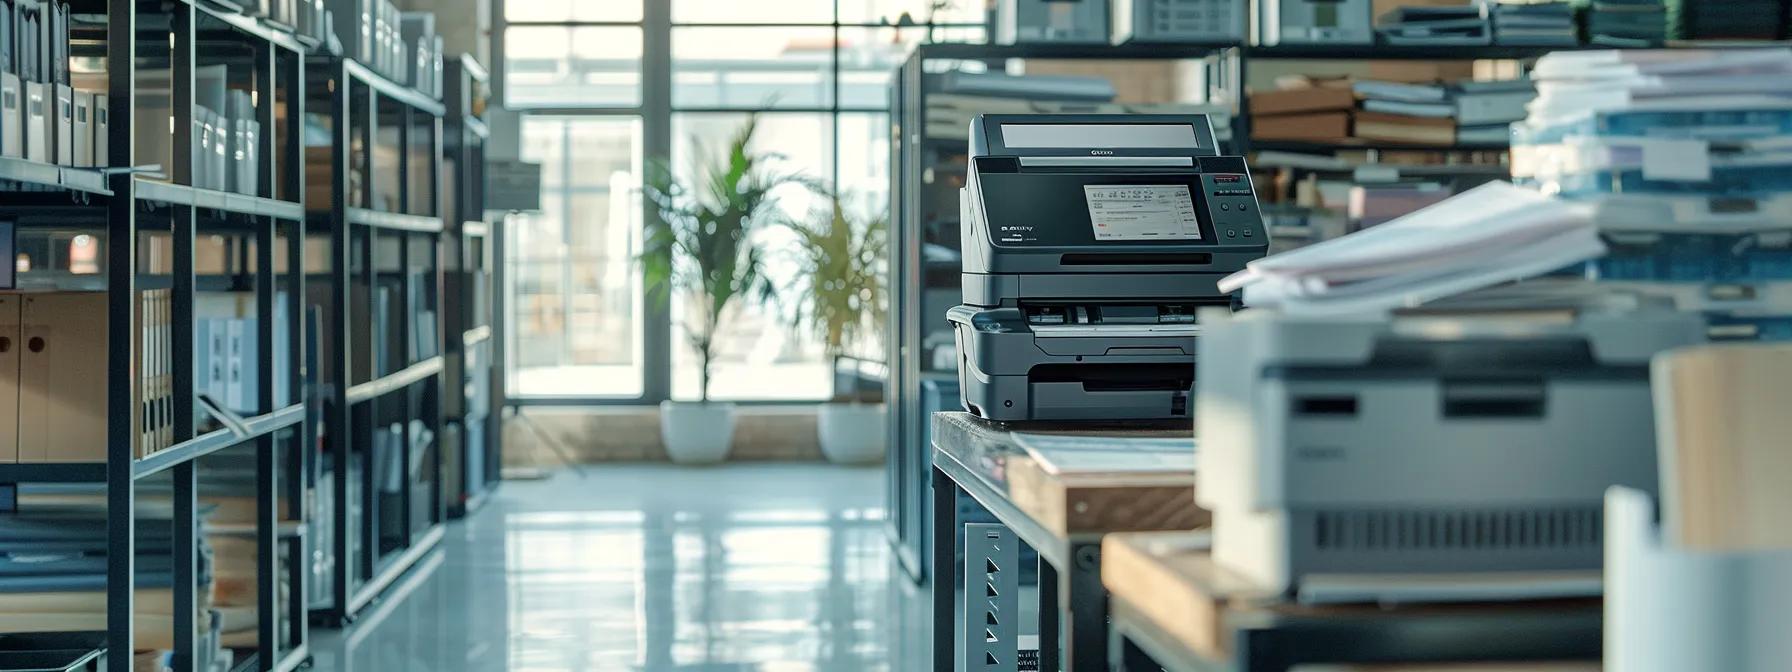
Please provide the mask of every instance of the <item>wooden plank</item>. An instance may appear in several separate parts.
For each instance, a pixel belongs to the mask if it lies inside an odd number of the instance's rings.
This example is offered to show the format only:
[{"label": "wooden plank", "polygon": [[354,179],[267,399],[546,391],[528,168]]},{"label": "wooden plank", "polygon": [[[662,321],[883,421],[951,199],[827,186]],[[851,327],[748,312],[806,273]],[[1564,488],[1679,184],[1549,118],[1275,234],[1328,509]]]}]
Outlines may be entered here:
[{"label": "wooden plank", "polygon": [[1785,401],[1792,396],[1792,344],[1713,344],[1666,353],[1654,359],[1653,372],[1662,477],[1661,512],[1664,542],[1692,549],[1727,551],[1792,547],[1792,528],[1784,524],[1784,513],[1792,509],[1792,452],[1785,449],[1792,433],[1792,414],[1785,412]]},{"label": "wooden plank", "polygon": [[[1311,606],[1287,602],[1283,597],[1215,564],[1210,553],[1210,535],[1198,532],[1114,533],[1103,538],[1102,580],[1112,597],[1151,622],[1151,630],[1169,635],[1189,659],[1231,661],[1238,623],[1264,623],[1285,619],[1303,622],[1305,628],[1320,627],[1325,623],[1409,622],[1437,617],[1583,612],[1599,610],[1599,600],[1477,603],[1418,604],[1387,608],[1373,604]],[[1529,672],[1563,669],[1581,669],[1580,664],[1540,663],[1525,662],[1482,668],[1467,666],[1459,669],[1521,669]],[[1458,669],[1458,667],[1371,665],[1345,669]]]},{"label": "wooden plank", "polygon": [[1211,660],[1229,660],[1230,641],[1224,630],[1224,612],[1231,600],[1224,588],[1216,591],[1213,586],[1201,585],[1197,577],[1208,574],[1225,580],[1206,552],[1177,552],[1176,548],[1187,548],[1198,544],[1195,535],[1187,533],[1112,534],[1103,539],[1102,581],[1112,596],[1129,604],[1196,656]]},{"label": "wooden plank", "polygon": [[1098,477],[1058,476],[1048,472],[1032,459],[1022,455],[1009,458],[1008,469],[1009,495],[1018,507],[1059,536],[1145,531],[1185,531],[1207,527],[1212,516],[1194,502],[1194,472],[1170,475],[1155,473],[1137,475],[1107,474]]}]

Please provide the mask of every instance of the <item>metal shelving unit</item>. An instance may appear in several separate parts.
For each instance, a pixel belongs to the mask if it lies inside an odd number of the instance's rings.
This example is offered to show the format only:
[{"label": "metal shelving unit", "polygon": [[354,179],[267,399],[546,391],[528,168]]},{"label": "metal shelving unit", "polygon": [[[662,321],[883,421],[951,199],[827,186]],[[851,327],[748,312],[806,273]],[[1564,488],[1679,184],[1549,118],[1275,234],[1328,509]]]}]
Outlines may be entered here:
[{"label": "metal shelving unit", "polygon": [[446,146],[453,193],[448,214],[451,227],[445,242],[449,249],[446,306],[446,392],[444,401],[451,446],[447,460],[446,505],[452,517],[462,517],[477,509],[502,477],[501,425],[502,393],[496,391],[498,341],[492,338],[495,325],[493,309],[494,277],[493,238],[502,227],[486,218],[484,164],[489,130],[480,116],[483,93],[489,83],[489,75],[469,54],[445,62]]},{"label": "metal shelving unit", "polygon": [[[199,459],[235,448],[252,448],[255,459],[258,639],[252,670],[292,670],[309,660],[304,606],[296,600],[280,601],[279,557],[304,557],[304,538],[278,535],[280,503],[300,503],[308,484],[297,466],[312,429],[304,420],[309,396],[299,348],[288,348],[289,389],[276,391],[274,358],[261,357],[255,398],[261,411],[236,428],[198,433],[194,374],[196,293],[211,289],[199,284],[193,256],[197,231],[249,240],[258,252],[252,270],[246,262],[236,269],[238,289],[253,292],[259,352],[274,352],[276,288],[302,289],[302,248],[290,246],[288,273],[276,274],[273,254],[276,238],[302,239],[305,225],[296,202],[302,192],[297,126],[276,127],[276,107],[284,107],[289,122],[302,116],[303,59],[295,41],[250,19],[187,2],[143,3],[132,0],[92,0],[72,3],[75,14],[105,14],[104,24],[74,22],[72,55],[105,60],[108,73],[108,155],[97,160],[107,166],[135,166],[133,128],[138,66],[169,68],[172,112],[180,119],[192,116],[195,66],[226,65],[233,83],[253,90],[260,128],[255,196],[192,187],[194,138],[189,124],[175,124],[172,156],[187,158],[165,167],[172,183],[151,182],[131,175],[0,157],[0,218],[15,220],[22,240],[40,232],[75,230],[103,241],[97,272],[75,277],[53,268],[21,273],[19,287],[107,293],[106,362],[109,372],[134,371],[133,346],[144,338],[136,314],[139,289],[170,289],[171,445],[138,458],[136,378],[122,375],[107,379],[105,463],[0,463],[0,488],[16,494],[19,483],[105,483],[107,510],[107,641],[110,652],[133,651],[136,487],[152,479],[168,479],[173,499],[173,586],[173,610],[174,670],[188,672],[210,662],[198,645]],[[171,273],[139,274],[140,238],[171,237]],[[109,655],[106,670],[128,672],[134,667],[131,654]],[[303,333],[303,312],[289,303],[292,334]],[[302,592],[304,576],[294,571],[285,577],[294,592]],[[279,396],[297,402],[274,408]],[[165,43],[168,51],[142,48]]]},{"label": "metal shelving unit", "polygon": [[323,387],[325,461],[321,468],[329,496],[320,498],[329,512],[327,533],[334,561],[329,568],[330,595],[312,606],[312,615],[331,627],[350,623],[442,539],[442,388],[443,206],[441,188],[444,107],[440,102],[382,76],[353,60],[319,55],[308,62],[309,93],[330,133],[330,146],[311,148],[328,157],[329,208],[307,213],[315,232],[329,235],[329,296],[313,299],[325,307]]}]

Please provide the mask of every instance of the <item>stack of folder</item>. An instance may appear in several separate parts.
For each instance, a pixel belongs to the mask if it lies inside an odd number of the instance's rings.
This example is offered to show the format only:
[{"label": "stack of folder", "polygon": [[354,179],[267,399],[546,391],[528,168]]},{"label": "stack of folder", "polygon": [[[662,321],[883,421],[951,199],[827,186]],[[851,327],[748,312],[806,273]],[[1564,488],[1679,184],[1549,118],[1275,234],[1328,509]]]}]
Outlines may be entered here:
[{"label": "stack of folder", "polygon": [[1783,3],[1776,0],[1666,0],[1669,37],[1682,40],[1774,40],[1778,38],[1784,25]]},{"label": "stack of folder", "polygon": [[1398,7],[1378,17],[1376,29],[1386,43],[1393,45],[1486,45],[1492,43],[1492,30],[1489,13],[1484,5],[1461,6],[1412,6]]},{"label": "stack of folder", "polygon": [[1462,144],[1506,145],[1510,143],[1510,125],[1527,117],[1526,105],[1537,96],[1534,85],[1527,79],[1498,81],[1469,81],[1455,84],[1453,99],[1456,105],[1457,141]]},{"label": "stack of folder", "polygon": [[1572,46],[1578,44],[1579,38],[1573,7],[1567,2],[1560,0],[1533,2],[1526,0],[1478,0],[1490,13],[1493,26],[1494,43],[1502,45],[1529,46]]},{"label": "stack of folder", "polygon": [[1650,47],[1664,44],[1668,36],[1667,10],[1663,0],[1580,0],[1585,8],[1587,40],[1591,44],[1625,47]]}]

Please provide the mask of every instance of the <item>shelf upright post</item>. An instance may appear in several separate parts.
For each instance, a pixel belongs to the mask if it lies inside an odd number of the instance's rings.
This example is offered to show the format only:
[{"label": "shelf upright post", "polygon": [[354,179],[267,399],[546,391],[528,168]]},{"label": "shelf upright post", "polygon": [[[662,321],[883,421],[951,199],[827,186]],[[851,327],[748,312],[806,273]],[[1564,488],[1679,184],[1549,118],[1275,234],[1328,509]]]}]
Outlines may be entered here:
[{"label": "shelf upright post", "polygon": [[[173,518],[174,583],[173,607],[174,665],[176,672],[196,672],[199,668],[197,637],[199,626],[195,592],[198,588],[196,514],[197,483],[194,460],[186,460],[172,467],[174,505]],[[194,173],[192,123],[194,108],[194,72],[196,65],[196,10],[191,4],[175,3],[168,6],[171,17],[171,111],[173,120],[172,173],[175,183],[192,186]],[[186,317],[173,322],[181,327],[172,329],[177,344],[184,340],[185,348],[177,347],[177,371],[191,377],[194,239],[196,232],[196,209],[189,205],[176,205],[170,208],[175,249],[175,299],[177,311],[185,304]],[[184,415],[177,410],[177,422],[185,421],[189,431],[183,438],[192,437],[192,383],[175,387],[190,408]]]},{"label": "shelf upright post", "polygon": [[[444,476],[446,421],[442,396],[446,389],[462,395],[463,387],[460,380],[446,381],[445,369],[433,377],[434,392],[425,398],[430,423],[435,435],[435,446],[429,497],[432,527],[446,522],[446,505],[444,501]],[[459,242],[461,223],[442,220],[442,229],[431,236],[430,291],[422,295],[435,299],[433,332],[436,340],[434,351],[438,357],[446,354],[445,342],[451,338],[458,343],[463,334],[448,335],[444,328],[446,311],[445,275],[443,271],[444,235],[451,235]],[[433,114],[430,119],[428,174],[429,214],[441,219],[447,213],[441,188],[444,141],[444,119]],[[461,434],[463,450],[467,433],[463,422]],[[466,471],[463,465],[459,471],[464,475]],[[452,226],[453,234],[445,234]]]},{"label": "shelf upright post", "polygon": [[[122,374],[108,378],[107,543],[107,623],[110,672],[133,672],[134,562],[134,451],[135,429],[131,422],[135,409],[132,386]],[[125,171],[111,175],[106,244],[108,279],[108,371],[131,372],[136,259],[134,177]],[[136,0],[108,0],[107,25],[108,87],[110,112],[108,165],[118,167],[134,166],[131,132],[134,113]]]},{"label": "shelf upright post", "polygon": [[[313,378],[307,354],[313,351],[307,340],[308,331],[306,241],[307,219],[302,216],[288,223],[287,249],[290,364],[289,399],[307,405],[307,412],[296,433],[297,444],[289,455],[289,468],[295,473],[286,496],[292,510],[301,513],[300,520],[309,520],[313,513],[306,497],[315,474],[316,432],[311,409],[316,400],[307,382]],[[286,140],[275,162],[273,97],[261,115],[263,126],[261,157],[270,177],[265,181],[264,193],[273,197],[276,175],[283,187],[279,193],[302,205],[306,202],[304,191],[304,154],[303,129],[306,79],[304,54],[293,51],[277,61],[277,70],[286,87]],[[298,535],[291,543],[288,581],[291,586],[288,640],[301,645],[309,644],[307,602],[309,578],[309,535]]]},{"label": "shelf upright post", "polygon": [[[257,555],[256,562],[258,621],[258,668],[263,671],[273,670],[280,662],[278,640],[277,542],[280,476],[275,453],[275,433],[268,433],[256,438],[256,525]],[[274,384],[274,323],[275,299],[273,251],[276,238],[275,217],[253,217],[256,246],[255,284],[257,315],[257,351],[266,354],[258,360],[257,409],[261,414],[276,411]],[[257,118],[271,130],[275,92],[274,78],[277,47],[270,41],[257,41],[254,51],[254,88]],[[261,133],[258,160],[267,168],[272,133]],[[256,186],[257,195],[266,195],[272,180],[262,178]],[[289,294],[289,302],[298,300]]]},{"label": "shelf upright post", "polygon": [[[361,467],[360,474],[361,514],[363,519],[357,529],[362,535],[359,563],[366,573],[362,578],[363,586],[378,575],[378,558],[380,554],[380,533],[377,484],[374,480],[376,458],[374,454],[375,436],[378,432],[380,399],[376,397],[356,406],[354,410],[363,421],[353,439],[359,441]],[[389,325],[376,323],[371,308],[377,300],[379,285],[377,250],[379,228],[369,225],[345,224],[358,238],[362,278],[368,293],[368,327],[360,333],[367,343],[364,352],[372,359],[367,366],[370,381],[382,377],[377,355],[380,339]],[[376,153],[379,123],[379,89],[373,82],[354,90],[359,97],[363,154],[361,164],[364,208],[371,209],[379,202]],[[358,599],[352,598],[348,607],[355,607]]]},{"label": "shelf upright post", "polygon": [[334,387],[331,402],[327,409],[327,432],[333,464],[333,550],[336,561],[332,569],[332,613],[338,626],[346,623],[350,593],[351,568],[355,563],[350,557],[347,483],[350,425],[347,392],[350,385],[354,354],[349,343],[350,296],[349,285],[351,228],[348,224],[351,116],[350,106],[352,83],[345,59],[331,59],[332,156],[331,255],[332,328],[327,336],[331,353],[336,359]]},{"label": "shelf upright post", "polygon": [[[398,243],[398,267],[400,271],[398,309],[403,317],[398,324],[399,337],[398,342],[405,345],[405,355],[391,352],[389,356],[408,365],[410,361],[408,356],[409,344],[414,342],[414,317],[422,306],[411,303],[416,291],[412,249],[416,237],[424,234],[411,231],[398,231],[394,235]],[[400,455],[399,463],[403,473],[399,483],[399,519],[404,539],[412,538],[412,480],[411,475],[413,435],[408,421],[404,427],[400,444],[396,448]],[[401,204],[409,202],[409,183],[405,178],[405,167],[409,162],[408,126],[410,119],[410,107],[406,105],[402,108],[399,135],[400,157],[399,200]],[[392,396],[397,397],[403,405],[406,419],[417,415],[417,386],[412,385]],[[377,409],[379,404],[386,403],[392,397],[380,397],[369,401]]]}]

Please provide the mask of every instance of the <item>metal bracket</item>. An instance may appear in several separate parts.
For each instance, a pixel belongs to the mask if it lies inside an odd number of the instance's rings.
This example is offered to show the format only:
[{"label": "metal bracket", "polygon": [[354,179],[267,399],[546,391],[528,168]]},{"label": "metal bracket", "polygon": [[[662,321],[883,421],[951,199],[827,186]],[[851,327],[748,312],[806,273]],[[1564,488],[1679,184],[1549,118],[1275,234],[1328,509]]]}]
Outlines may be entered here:
[{"label": "metal bracket", "polygon": [[1022,542],[1004,524],[966,523],[965,527],[965,553],[964,642],[958,659],[960,670],[983,672],[1014,672],[1018,669],[1019,571],[1019,548]]}]

